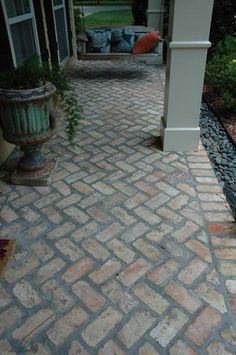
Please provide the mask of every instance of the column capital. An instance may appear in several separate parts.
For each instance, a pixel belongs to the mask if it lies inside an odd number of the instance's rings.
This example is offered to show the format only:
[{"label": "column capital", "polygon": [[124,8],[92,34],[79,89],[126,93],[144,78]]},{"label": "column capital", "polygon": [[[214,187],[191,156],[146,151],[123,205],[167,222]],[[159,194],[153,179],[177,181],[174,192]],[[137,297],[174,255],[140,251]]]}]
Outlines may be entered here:
[{"label": "column capital", "polygon": [[163,14],[164,12],[164,10],[162,9],[148,9],[147,12],[147,14]]},{"label": "column capital", "polygon": [[188,49],[200,48],[204,49],[212,47],[211,46],[211,42],[207,41],[173,41],[169,43],[169,48],[172,49]]}]

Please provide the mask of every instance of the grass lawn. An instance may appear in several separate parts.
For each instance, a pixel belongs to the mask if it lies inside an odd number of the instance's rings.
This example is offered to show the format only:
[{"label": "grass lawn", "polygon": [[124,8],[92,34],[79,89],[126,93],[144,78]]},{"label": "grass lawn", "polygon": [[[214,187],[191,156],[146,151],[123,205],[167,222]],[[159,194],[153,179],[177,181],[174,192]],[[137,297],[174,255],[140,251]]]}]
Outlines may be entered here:
[{"label": "grass lawn", "polygon": [[133,19],[132,14],[130,10],[116,10],[107,12],[106,11],[93,14],[89,15],[85,17],[85,28],[104,27],[122,27],[128,25],[132,25],[133,23]]},{"label": "grass lawn", "polygon": [[80,5],[87,6],[120,6],[118,5],[125,6],[131,6],[132,2],[131,0],[119,0],[115,1],[109,0],[100,0],[99,2],[96,0],[92,0],[90,1],[78,1],[78,4],[75,3],[75,5],[77,5],[82,6]]}]

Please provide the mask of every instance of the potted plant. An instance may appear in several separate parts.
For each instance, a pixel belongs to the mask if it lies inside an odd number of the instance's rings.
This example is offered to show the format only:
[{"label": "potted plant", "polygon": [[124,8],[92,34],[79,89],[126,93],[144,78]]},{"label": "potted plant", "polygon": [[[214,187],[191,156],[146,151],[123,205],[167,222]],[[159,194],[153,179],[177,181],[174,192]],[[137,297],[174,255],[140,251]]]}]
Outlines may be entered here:
[{"label": "potted plant", "polygon": [[14,69],[9,72],[0,74],[0,123],[3,133],[3,138],[10,143],[20,146],[21,150],[24,152],[24,156],[19,160],[17,169],[12,176],[12,182],[17,184],[44,184],[42,177],[47,176],[53,165],[52,160],[46,159],[41,150],[42,144],[50,139],[54,132],[56,126],[55,95],[64,101],[63,109],[66,111],[67,125],[66,129],[69,141],[72,145],[78,127],[81,111],[74,94],[70,91],[70,87],[64,71],[57,67],[49,69],[48,65],[40,63],[39,58],[33,57],[27,60],[19,67]]}]

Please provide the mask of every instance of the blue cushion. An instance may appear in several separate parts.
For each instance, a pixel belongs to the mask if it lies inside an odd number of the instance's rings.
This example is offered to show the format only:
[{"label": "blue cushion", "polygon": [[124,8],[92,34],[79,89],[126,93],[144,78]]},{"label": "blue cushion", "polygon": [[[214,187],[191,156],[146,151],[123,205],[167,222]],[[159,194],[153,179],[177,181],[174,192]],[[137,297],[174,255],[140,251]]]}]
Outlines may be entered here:
[{"label": "blue cushion", "polygon": [[130,29],[124,29],[123,32],[123,38],[128,42],[131,47],[132,48],[134,44],[134,40],[135,34],[134,30]]},{"label": "blue cushion", "polygon": [[116,53],[130,53],[132,49],[132,47],[130,43],[124,39],[124,31],[120,29],[116,29],[112,31],[111,38],[111,52]]},{"label": "blue cushion", "polygon": [[[118,29],[112,28],[114,29],[107,28],[97,28],[86,30],[86,34],[88,39],[86,51],[89,53],[111,53],[109,52],[118,53],[128,53],[132,52],[133,45],[140,37],[146,35],[148,31],[144,32],[135,32],[134,29],[128,28],[123,29],[119,28]],[[159,47],[157,46],[147,53],[159,53]]]},{"label": "blue cushion", "polygon": [[111,31],[106,29],[95,29],[93,30],[86,30],[86,34],[88,39],[87,46],[87,52],[90,53],[110,53],[111,33]]}]

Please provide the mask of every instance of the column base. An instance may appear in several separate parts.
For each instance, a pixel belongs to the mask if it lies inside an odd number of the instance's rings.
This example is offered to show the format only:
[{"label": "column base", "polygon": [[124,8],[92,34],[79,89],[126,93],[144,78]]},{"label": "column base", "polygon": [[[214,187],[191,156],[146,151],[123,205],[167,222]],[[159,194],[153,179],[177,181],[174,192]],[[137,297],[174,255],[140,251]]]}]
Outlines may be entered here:
[{"label": "column base", "polygon": [[199,142],[200,136],[200,128],[198,127],[182,128],[168,128],[166,125],[165,119],[163,116],[161,119],[161,126],[160,128],[162,145],[163,151],[175,151],[179,152],[190,151],[197,151],[198,149]]}]

